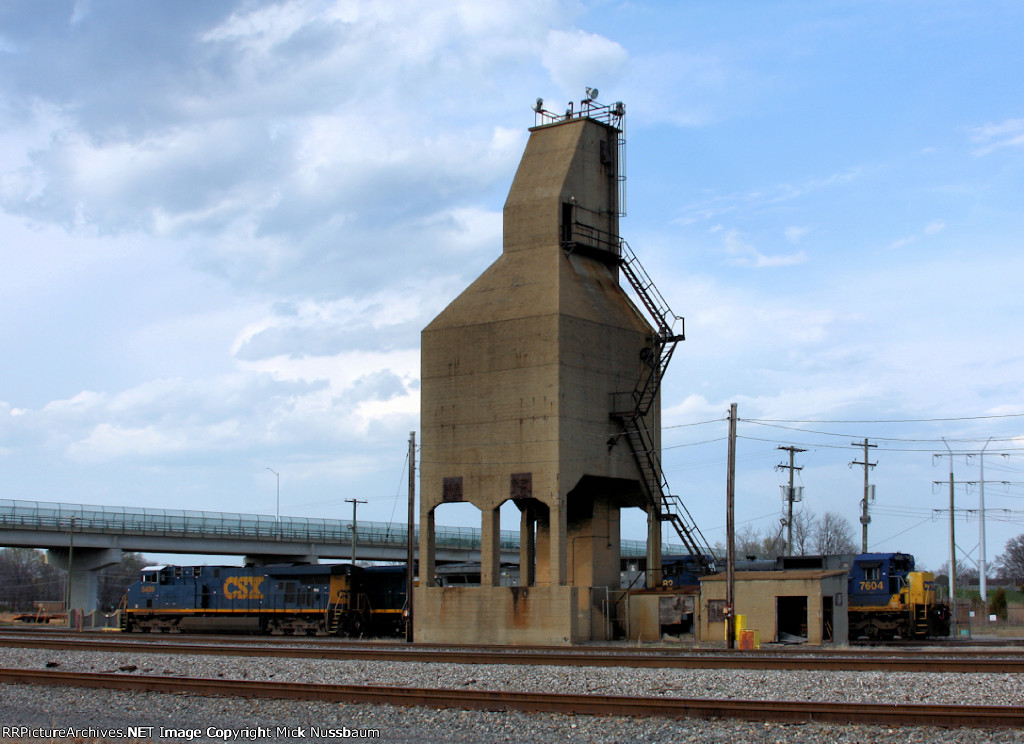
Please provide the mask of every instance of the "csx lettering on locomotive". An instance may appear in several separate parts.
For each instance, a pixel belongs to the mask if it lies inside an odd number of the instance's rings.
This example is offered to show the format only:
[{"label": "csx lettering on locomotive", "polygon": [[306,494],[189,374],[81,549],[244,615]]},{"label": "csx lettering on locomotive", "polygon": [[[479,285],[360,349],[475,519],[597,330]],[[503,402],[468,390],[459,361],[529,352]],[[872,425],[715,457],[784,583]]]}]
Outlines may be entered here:
[{"label": "csx lettering on locomotive", "polygon": [[266,578],[262,576],[233,576],[226,579],[223,586],[224,598],[236,600],[246,600],[263,599],[263,595],[259,589]]}]

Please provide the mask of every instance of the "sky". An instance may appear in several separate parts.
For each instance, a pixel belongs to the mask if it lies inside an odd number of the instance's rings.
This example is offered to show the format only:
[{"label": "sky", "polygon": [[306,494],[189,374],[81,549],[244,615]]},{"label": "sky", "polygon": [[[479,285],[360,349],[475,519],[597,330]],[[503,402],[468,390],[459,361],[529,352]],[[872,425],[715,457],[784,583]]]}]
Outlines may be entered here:
[{"label": "sky", "polygon": [[[360,520],[404,520],[409,432],[419,430],[419,332],[501,253],[501,210],[541,98],[555,111],[597,86],[601,103],[626,103],[626,239],[687,329],[662,387],[665,477],[711,543],[724,542],[728,408],[738,405],[736,508],[738,529],[777,530],[788,446],[796,446],[803,509],[849,518],[859,545],[864,451],[852,445],[868,437],[876,496],[868,538],[871,550],[911,552],[933,570],[949,558],[949,464],[954,469],[958,554],[979,558],[979,453],[983,447],[988,562],[1024,529],[1024,363],[1023,317],[1024,73],[1024,5],[1014,1],[643,2],[535,0],[453,2],[309,0],[200,3],[7,0],[0,9],[0,499],[275,514],[279,476],[281,515],[348,518],[357,497]],[[624,517],[623,538],[643,539],[642,519]],[[455,510],[440,523],[470,518]]]}]

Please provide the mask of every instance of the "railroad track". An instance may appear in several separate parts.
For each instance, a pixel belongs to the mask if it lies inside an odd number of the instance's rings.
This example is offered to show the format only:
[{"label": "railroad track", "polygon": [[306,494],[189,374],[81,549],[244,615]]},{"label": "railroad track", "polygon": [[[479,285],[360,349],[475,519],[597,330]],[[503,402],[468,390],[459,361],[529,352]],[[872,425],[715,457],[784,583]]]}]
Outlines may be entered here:
[{"label": "railroad track", "polygon": [[334,647],[314,644],[293,645],[205,644],[160,639],[124,640],[84,638],[0,637],[0,646],[39,649],[131,653],[343,660],[453,663],[458,664],[500,664],[550,666],[596,666],[634,668],[863,671],[911,672],[1024,673],[1024,655],[997,656],[983,655],[958,656],[911,653],[872,655],[861,652],[848,653],[834,652],[821,655],[764,652],[739,654],[713,652],[687,653],[682,651],[638,653],[624,650],[590,649],[584,652],[566,648],[523,649],[500,647],[433,648],[429,647],[388,645]]},{"label": "railroad track", "polygon": [[[145,642],[158,638],[169,641],[267,645],[282,644],[286,645],[305,644],[316,646],[407,648],[411,645],[396,638],[351,638],[339,636],[326,636],[190,633],[124,633],[116,629],[90,629],[75,631],[64,628],[0,625],[0,637],[44,637],[74,639],[91,638],[115,638]],[[795,653],[838,654],[881,652],[888,654],[918,654],[922,653],[1024,655],[1024,638],[976,638],[967,640],[935,639],[924,641],[853,641],[847,646],[830,646],[810,647],[805,645],[765,644],[766,648],[777,653]],[[663,645],[647,643],[639,646],[589,644],[569,647],[562,645],[521,645],[514,648],[539,651],[564,651],[569,648],[578,653],[603,652],[612,649],[628,649],[633,652],[675,654],[695,650],[687,645]],[[415,648],[455,649],[460,648],[489,649],[509,649],[506,644],[461,644],[416,642]],[[723,648],[703,649],[721,654],[743,654],[747,651]]]},{"label": "railroad track", "polygon": [[869,725],[969,727],[974,728],[1024,728],[1024,709],[1013,706],[937,705],[697,699],[493,691],[466,689],[399,688],[386,686],[269,682],[104,673],[78,673],[0,668],[0,683],[30,685],[108,689],[217,696],[302,700],[326,702],[376,704],[577,715],[685,718],[719,718],[781,722],[810,722]]},{"label": "railroad track", "polygon": [[[674,655],[699,651],[718,654],[744,655],[750,652],[737,649],[716,648],[696,649],[687,646],[655,645],[629,646],[585,645],[577,646],[523,645],[512,647],[501,644],[408,643],[395,639],[360,639],[330,636],[224,634],[152,633],[125,633],[115,630],[100,630],[70,631],[63,628],[27,628],[15,626],[0,626],[0,639],[26,637],[72,639],[95,638],[108,639],[117,638],[126,642],[149,643],[156,639],[167,642],[245,645],[308,645],[313,647],[368,648],[400,649],[407,648],[452,650],[466,648],[484,650],[505,650],[572,652],[577,654],[602,653],[615,650],[649,654]],[[923,654],[966,655],[1024,656],[1024,638],[986,639],[964,640],[939,639],[922,642],[882,641],[855,641],[844,647],[831,646],[811,647],[804,645],[767,644],[761,651],[782,654],[848,655],[854,653],[919,656]]]}]

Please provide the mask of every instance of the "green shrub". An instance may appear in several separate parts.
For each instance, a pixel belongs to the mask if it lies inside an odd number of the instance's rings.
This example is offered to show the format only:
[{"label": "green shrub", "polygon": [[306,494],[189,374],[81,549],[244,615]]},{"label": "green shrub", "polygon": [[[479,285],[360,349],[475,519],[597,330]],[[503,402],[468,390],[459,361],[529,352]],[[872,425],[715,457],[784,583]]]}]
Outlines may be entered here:
[{"label": "green shrub", "polygon": [[1000,587],[989,597],[988,612],[990,615],[994,615],[1003,620],[1007,620],[1007,606],[1008,608],[1007,594],[1004,588]]}]

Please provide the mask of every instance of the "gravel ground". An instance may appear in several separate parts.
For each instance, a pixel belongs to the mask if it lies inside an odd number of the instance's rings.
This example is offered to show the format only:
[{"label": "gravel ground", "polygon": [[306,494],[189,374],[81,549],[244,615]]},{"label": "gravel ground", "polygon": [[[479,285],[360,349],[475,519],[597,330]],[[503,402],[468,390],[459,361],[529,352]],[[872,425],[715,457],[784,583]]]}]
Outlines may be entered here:
[{"label": "gravel ground", "polygon": [[133,673],[214,678],[218,677],[287,682],[331,682],[337,684],[389,684],[408,687],[485,689],[496,690],[659,696],[690,698],[949,704],[1024,705],[1024,689],[1017,674],[919,674],[899,672],[854,672],[652,669],[503,665],[464,665],[429,662],[402,662],[168,655],[129,652],[55,651],[28,649],[0,649],[0,667],[38,669],[55,662],[63,672],[117,672],[123,667],[136,667]]},{"label": "gravel ground", "polygon": [[[360,730],[379,730],[378,741],[435,744],[473,742],[587,742],[615,744],[630,742],[815,742],[926,742],[930,743],[1024,742],[1024,731],[840,726],[817,724],[793,725],[717,721],[645,719],[400,708],[384,706],[208,698],[200,696],[4,685],[0,690],[0,733],[3,726],[112,728],[124,731],[126,726],[154,726],[143,739],[162,742],[189,741],[189,735],[166,734],[163,729],[199,729],[195,741],[221,740],[235,732],[238,741],[333,741]],[[0,667],[40,669],[55,661],[62,671],[113,671],[132,666],[137,669],[125,673],[359,684],[660,695],[679,697],[997,704],[1021,706],[1024,700],[1019,678],[1011,675],[845,673],[575,668],[508,666],[464,666],[434,663],[256,659],[240,657],[197,657],[137,653],[61,652],[0,648]],[[84,741],[115,741],[94,731]],[[314,735],[315,728],[334,729],[334,735]],[[35,738],[0,739],[41,742]],[[206,731],[212,727],[228,734]]]}]

